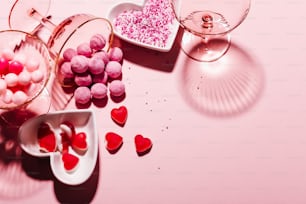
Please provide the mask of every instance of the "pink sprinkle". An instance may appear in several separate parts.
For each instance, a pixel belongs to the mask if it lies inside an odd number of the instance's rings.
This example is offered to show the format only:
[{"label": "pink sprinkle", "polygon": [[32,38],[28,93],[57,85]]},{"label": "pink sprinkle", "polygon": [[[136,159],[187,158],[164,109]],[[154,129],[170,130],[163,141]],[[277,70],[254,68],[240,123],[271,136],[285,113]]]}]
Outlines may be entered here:
[{"label": "pink sprinkle", "polygon": [[148,0],[144,6],[142,11],[136,10],[129,10],[125,11],[117,16],[114,21],[114,25],[116,30],[124,36],[142,43],[148,44],[164,48],[171,33],[171,26],[174,20],[174,15],[168,0]]}]

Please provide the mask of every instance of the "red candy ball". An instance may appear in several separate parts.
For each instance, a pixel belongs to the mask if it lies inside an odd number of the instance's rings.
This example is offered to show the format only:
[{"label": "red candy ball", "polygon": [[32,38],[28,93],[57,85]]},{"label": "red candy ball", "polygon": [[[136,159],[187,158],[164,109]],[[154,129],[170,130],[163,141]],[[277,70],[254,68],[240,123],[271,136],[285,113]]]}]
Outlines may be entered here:
[{"label": "red candy ball", "polygon": [[24,67],[23,64],[17,61],[11,61],[9,65],[8,70],[10,73],[14,73],[18,75],[20,73],[21,73]]},{"label": "red candy ball", "polygon": [[7,74],[9,65],[9,61],[6,59],[2,57],[0,59],[0,74]]}]

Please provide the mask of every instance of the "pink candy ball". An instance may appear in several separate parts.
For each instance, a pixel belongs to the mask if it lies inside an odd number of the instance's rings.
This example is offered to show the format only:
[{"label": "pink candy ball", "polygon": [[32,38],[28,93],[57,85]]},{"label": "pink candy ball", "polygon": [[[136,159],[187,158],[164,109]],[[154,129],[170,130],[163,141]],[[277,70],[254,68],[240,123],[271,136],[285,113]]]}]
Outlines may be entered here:
[{"label": "pink candy ball", "polygon": [[13,87],[17,85],[18,83],[18,76],[14,73],[7,73],[9,74],[5,75],[5,79],[4,77],[6,83],[8,87]]},{"label": "pink candy ball", "polygon": [[30,72],[32,72],[38,69],[40,65],[40,63],[37,59],[33,58],[27,60],[25,65],[27,70]]},{"label": "pink candy ball", "polygon": [[67,78],[74,78],[75,75],[73,71],[72,72],[71,63],[69,62],[64,62],[64,63],[60,65],[60,75],[61,73],[62,77]]},{"label": "pink candy ball", "polygon": [[119,80],[115,80],[111,82],[109,86],[110,94],[113,96],[117,97],[122,96],[125,92],[125,86],[123,82]]},{"label": "pink candy ball", "polygon": [[103,72],[103,73],[96,75],[92,75],[93,84],[94,83],[100,83],[107,84],[108,78],[108,76],[106,72]]},{"label": "pink candy ball", "polygon": [[88,67],[89,71],[93,74],[99,74],[103,72],[104,72],[105,64],[103,60],[102,59],[102,58],[97,57],[93,57],[89,59]]},{"label": "pink candy ball", "polygon": [[34,83],[38,83],[42,81],[44,77],[44,73],[40,70],[36,70],[31,73],[31,78]]},{"label": "pink candy ball", "polygon": [[106,73],[107,71],[108,76],[113,79],[118,78],[122,73],[122,66],[119,62],[115,61],[111,61],[106,65],[105,70]]},{"label": "pink candy ball", "polygon": [[90,86],[92,83],[92,78],[90,74],[88,73],[84,73],[80,74],[77,74],[74,79],[74,80],[76,84],[76,85],[81,86]]},{"label": "pink candy ball", "polygon": [[98,99],[102,99],[106,97],[107,95],[107,88],[105,84],[101,83],[94,83],[96,84],[92,85],[91,90],[92,97]]},{"label": "pink candy ball", "polygon": [[90,47],[89,43],[85,42],[86,43],[81,43],[81,44],[77,46],[77,53],[78,55],[82,55],[87,57],[91,57],[92,53],[92,49]]},{"label": "pink candy ball", "polygon": [[79,87],[75,90],[74,95],[76,103],[82,104],[86,104],[86,103],[90,102],[91,98],[91,92],[89,88],[87,87],[81,86]]},{"label": "pink candy ball", "polygon": [[63,53],[63,57],[65,61],[71,61],[72,58],[77,55],[77,51],[75,49],[71,48],[67,48]]},{"label": "pink candy ball", "polygon": [[21,72],[18,76],[18,83],[21,85],[25,86],[30,84],[31,82],[31,74],[29,72],[25,71]]},{"label": "pink candy ball", "polygon": [[12,102],[16,104],[16,105],[20,105],[26,102],[28,98],[28,96],[22,91],[16,91],[12,96]]},{"label": "pink candy ball", "polygon": [[105,47],[106,43],[106,41],[104,37],[100,34],[95,34],[97,35],[93,35],[90,40],[90,45],[91,49],[96,50],[101,50]]},{"label": "pink candy ball", "polygon": [[117,47],[112,47],[109,52],[109,59],[112,61],[116,61],[120,62],[123,58],[123,50],[122,52],[121,48]]},{"label": "pink candy ball", "polygon": [[83,73],[87,71],[88,67],[88,60],[89,62],[88,58],[82,55],[78,55],[74,56],[71,60],[71,68],[73,72],[78,73]]},{"label": "pink candy ball", "polygon": [[2,96],[2,99],[4,103],[8,104],[12,102],[13,92],[9,89],[8,88]]}]

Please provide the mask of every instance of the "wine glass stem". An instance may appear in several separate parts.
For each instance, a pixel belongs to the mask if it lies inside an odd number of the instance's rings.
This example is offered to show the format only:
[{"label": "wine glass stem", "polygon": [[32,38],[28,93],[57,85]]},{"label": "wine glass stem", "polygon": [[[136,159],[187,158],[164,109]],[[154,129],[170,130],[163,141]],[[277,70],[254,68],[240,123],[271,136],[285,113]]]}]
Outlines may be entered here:
[{"label": "wine glass stem", "polygon": [[[31,8],[28,13],[29,15],[30,16],[39,21],[40,23],[40,25],[42,25],[50,31],[52,32],[55,28],[57,26],[49,20],[51,16],[46,17],[40,14],[36,9],[32,8]],[[37,31],[40,27],[39,25],[33,32],[36,30]]]}]

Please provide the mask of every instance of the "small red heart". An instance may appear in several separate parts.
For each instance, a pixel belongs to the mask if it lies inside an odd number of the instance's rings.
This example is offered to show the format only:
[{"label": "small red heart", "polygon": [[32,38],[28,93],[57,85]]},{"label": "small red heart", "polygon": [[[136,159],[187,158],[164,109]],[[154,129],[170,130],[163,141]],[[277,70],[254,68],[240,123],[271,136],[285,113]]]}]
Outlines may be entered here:
[{"label": "small red heart", "polygon": [[123,143],[123,138],[119,135],[113,132],[109,132],[105,134],[105,139],[107,143],[106,147],[107,149],[107,150],[111,151],[115,151],[119,149]]},{"label": "small red heart", "polygon": [[49,124],[44,122],[40,124],[37,131],[37,135],[39,147],[40,150],[44,152],[55,152],[57,147],[56,137]]},{"label": "small red heart", "polygon": [[134,139],[135,142],[136,152],[141,154],[144,153],[149,152],[152,147],[152,141],[148,138],[143,137],[142,135],[136,135]]},{"label": "small red heart", "polygon": [[73,149],[77,151],[77,153],[81,153],[80,154],[84,153],[87,149],[86,134],[85,132],[80,132],[76,134],[75,134],[73,138],[72,137],[71,145]]},{"label": "small red heart", "polygon": [[127,119],[128,113],[127,108],[125,106],[121,106],[118,108],[113,108],[111,111],[111,117],[114,121],[120,125],[124,125]]},{"label": "small red heart", "polygon": [[76,156],[67,152],[62,154],[62,159],[64,166],[65,170],[68,172],[73,172],[77,167],[79,162],[79,158]]}]

